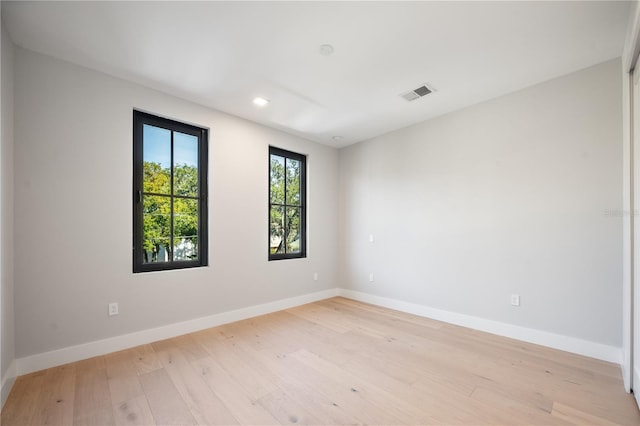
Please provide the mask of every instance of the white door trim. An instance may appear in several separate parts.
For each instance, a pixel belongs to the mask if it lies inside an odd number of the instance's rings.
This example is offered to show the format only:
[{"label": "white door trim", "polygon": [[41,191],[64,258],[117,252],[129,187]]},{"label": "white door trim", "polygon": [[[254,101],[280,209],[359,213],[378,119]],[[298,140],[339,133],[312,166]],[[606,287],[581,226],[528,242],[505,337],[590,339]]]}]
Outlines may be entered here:
[{"label": "white door trim", "polygon": [[[640,180],[636,169],[640,169],[640,164],[636,158],[640,152],[637,139],[634,135],[634,115],[634,84],[633,73],[640,51],[640,8],[637,2],[633,2],[630,9],[626,40],[622,55],[623,113],[623,207],[623,259],[622,334],[622,370],[625,389],[631,391],[635,382],[636,387],[640,387],[640,374],[637,370],[640,366],[637,362],[634,369],[634,356],[637,360],[639,354],[634,354],[634,340],[640,344],[635,336],[634,327],[638,313],[634,313],[634,305],[640,310],[640,305],[633,300],[638,297],[634,293],[635,282],[640,278],[640,263],[635,259],[640,252],[640,236],[635,236],[640,230],[635,230],[636,205],[640,197],[634,196],[636,189],[640,189]],[[639,123],[636,123],[636,130],[640,130]],[[636,73],[636,78],[640,76],[640,70]],[[635,345],[639,352],[640,346]],[[636,247],[639,253],[634,253]],[[640,395],[639,390],[636,395]]]}]

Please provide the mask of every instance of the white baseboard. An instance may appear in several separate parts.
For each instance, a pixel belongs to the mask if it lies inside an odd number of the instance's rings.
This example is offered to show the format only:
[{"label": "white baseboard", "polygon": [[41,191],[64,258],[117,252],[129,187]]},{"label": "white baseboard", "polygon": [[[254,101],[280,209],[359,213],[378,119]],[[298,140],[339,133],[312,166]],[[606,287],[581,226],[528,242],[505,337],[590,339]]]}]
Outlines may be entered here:
[{"label": "white baseboard", "polygon": [[12,360],[4,375],[2,377],[0,388],[0,409],[4,407],[4,405],[15,382],[17,375],[16,364],[16,360]]},{"label": "white baseboard", "polygon": [[22,375],[56,366],[89,358],[165,339],[253,317],[270,313],[316,301],[338,296],[338,288],[321,291],[266,303],[173,324],[82,344],[16,359],[17,375]]},{"label": "white baseboard", "polygon": [[637,404],[640,409],[640,371],[639,367],[635,367],[633,371],[633,381],[634,387],[633,385],[634,390],[633,394],[635,398]]},{"label": "white baseboard", "polygon": [[623,354],[623,358],[620,368],[621,366],[621,372],[623,379],[623,383],[626,393],[630,393],[632,388],[631,383],[633,379],[632,378],[632,371],[630,371],[628,367],[624,358],[624,352]]},{"label": "white baseboard", "polygon": [[339,295],[348,298],[437,320],[523,341],[553,348],[594,358],[618,364],[622,364],[622,348],[611,346],[576,338],[500,322],[438,309],[430,307],[346,289],[339,289]]},{"label": "white baseboard", "polygon": [[164,326],[132,333],[20,358],[14,361],[2,379],[2,400],[3,404],[16,376],[129,348],[261,315],[333,297],[340,296],[458,325],[503,336],[620,364],[622,360],[622,352],[621,348],[538,330],[438,309],[426,306],[340,288],[326,290],[235,310]]}]

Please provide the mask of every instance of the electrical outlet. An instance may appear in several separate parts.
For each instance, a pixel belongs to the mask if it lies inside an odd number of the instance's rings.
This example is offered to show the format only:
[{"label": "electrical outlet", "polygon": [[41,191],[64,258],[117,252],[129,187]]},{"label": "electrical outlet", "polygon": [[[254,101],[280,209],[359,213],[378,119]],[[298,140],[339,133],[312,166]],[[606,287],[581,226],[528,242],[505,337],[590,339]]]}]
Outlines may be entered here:
[{"label": "electrical outlet", "polygon": [[376,240],[375,239],[374,234],[370,234],[369,237],[369,242],[372,243]]},{"label": "electrical outlet", "polygon": [[117,302],[113,302],[115,303],[109,303],[108,308],[108,312],[109,316],[119,315],[119,307]]},{"label": "electrical outlet", "polygon": [[318,278],[318,274],[316,271],[313,276],[313,280],[316,281],[318,281],[319,277]]},{"label": "electrical outlet", "polygon": [[369,282],[374,282],[374,275],[375,274],[371,273],[369,275]]},{"label": "electrical outlet", "polygon": [[511,305],[514,306],[520,306],[520,295],[514,294],[512,294],[511,297]]}]

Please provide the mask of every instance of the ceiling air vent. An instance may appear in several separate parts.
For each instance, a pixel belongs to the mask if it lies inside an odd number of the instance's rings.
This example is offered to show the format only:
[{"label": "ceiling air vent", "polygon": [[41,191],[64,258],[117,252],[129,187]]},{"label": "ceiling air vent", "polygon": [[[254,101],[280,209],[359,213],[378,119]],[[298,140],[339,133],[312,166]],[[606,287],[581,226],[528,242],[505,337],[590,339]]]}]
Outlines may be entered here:
[{"label": "ceiling air vent", "polygon": [[433,92],[433,89],[427,86],[428,85],[424,85],[422,86],[417,88],[413,90],[406,93],[399,95],[403,98],[408,101],[413,101]]}]

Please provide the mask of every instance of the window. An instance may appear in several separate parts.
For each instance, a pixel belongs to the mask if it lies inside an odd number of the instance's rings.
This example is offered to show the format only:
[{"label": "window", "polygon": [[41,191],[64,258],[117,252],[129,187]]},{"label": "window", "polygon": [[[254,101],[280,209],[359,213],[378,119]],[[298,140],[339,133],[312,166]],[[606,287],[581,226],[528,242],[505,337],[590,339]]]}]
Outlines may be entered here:
[{"label": "window", "polygon": [[270,146],[269,151],[270,156],[269,167],[269,260],[300,258],[306,257],[306,156]]},{"label": "window", "polygon": [[133,111],[134,130],[133,135],[134,146],[133,209],[133,272],[143,272],[203,266],[207,266],[207,192],[208,130],[141,112]]}]

